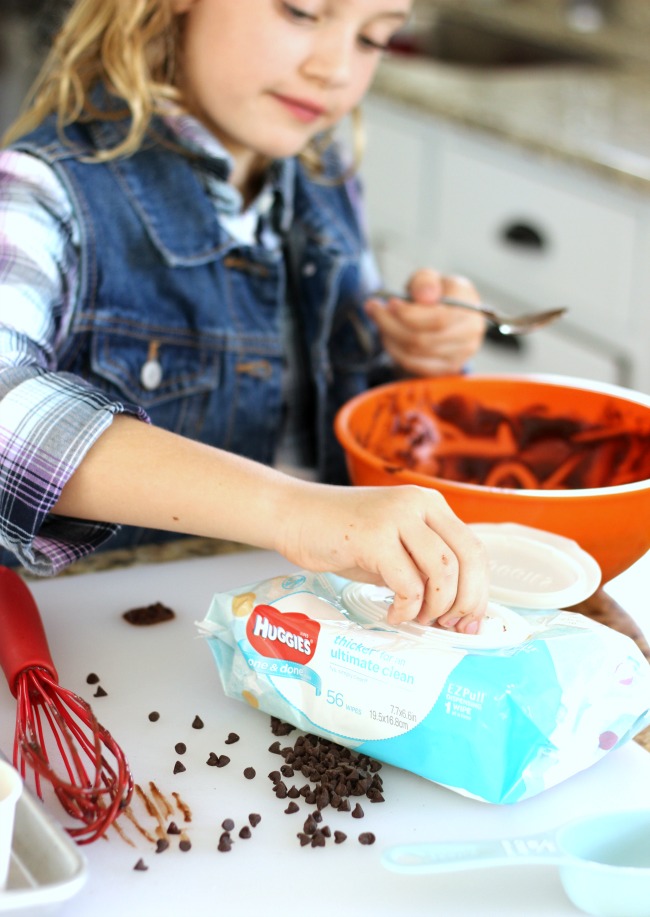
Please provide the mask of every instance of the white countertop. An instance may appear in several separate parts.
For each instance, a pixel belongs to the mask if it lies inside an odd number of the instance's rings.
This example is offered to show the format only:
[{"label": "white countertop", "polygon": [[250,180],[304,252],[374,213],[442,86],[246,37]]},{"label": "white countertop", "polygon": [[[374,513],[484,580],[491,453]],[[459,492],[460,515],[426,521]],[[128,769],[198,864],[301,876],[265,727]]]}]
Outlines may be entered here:
[{"label": "white countertop", "polygon": [[[183,854],[174,843],[161,855],[123,819],[124,830],[133,847],[111,830],[109,839],[84,848],[90,870],[87,885],[63,908],[64,917],[108,917],[123,912],[144,917],[230,913],[282,915],[290,906],[323,917],[333,910],[377,917],[400,914],[454,917],[546,915],[560,917],[579,913],[566,897],[554,867],[518,867],[409,879],[385,871],[379,863],[380,849],[393,843],[535,833],[577,816],[609,808],[650,807],[650,756],[632,741],[585,772],[538,796],[506,808],[473,801],[389,765],[383,768],[386,803],[364,806],[367,816],[358,823],[347,814],[324,811],[325,822],[348,833],[347,843],[320,848],[300,847],[296,837],[306,813],[284,815],[285,802],[275,799],[267,773],[278,766],[278,758],[267,751],[273,740],[267,716],[224,696],[210,651],[196,632],[195,622],[205,616],[212,594],[293,569],[275,553],[250,552],[86,574],[30,584],[41,610],[62,685],[87,697],[96,713],[128,753],[137,783],[146,789],[152,780],[168,800],[175,790],[192,811],[191,823],[184,823],[179,809],[173,816],[190,838],[193,849]],[[647,630],[650,554],[611,584],[610,592]],[[137,629],[122,620],[122,611],[161,600],[177,612],[174,622]],[[233,817],[237,831],[251,811],[261,813],[262,821],[249,840],[237,839],[230,854],[216,852],[223,818]],[[15,704],[4,684],[0,688],[0,748],[10,750]],[[94,700],[85,676],[96,671],[108,696]],[[175,742],[186,742],[185,772],[174,775]],[[231,764],[220,769],[204,765],[210,751],[231,756]],[[378,838],[375,846],[361,846],[356,839],[360,831],[373,831]],[[133,805],[141,824],[156,827],[139,801]],[[225,747],[224,741],[230,731],[240,734],[240,742]],[[256,767],[257,777],[248,781],[241,774],[246,766]],[[149,868],[145,873],[132,869],[141,856]],[[196,714],[206,723],[202,730],[191,729]],[[158,723],[147,720],[151,709],[161,712]],[[58,814],[57,803],[48,800],[47,809]]]}]

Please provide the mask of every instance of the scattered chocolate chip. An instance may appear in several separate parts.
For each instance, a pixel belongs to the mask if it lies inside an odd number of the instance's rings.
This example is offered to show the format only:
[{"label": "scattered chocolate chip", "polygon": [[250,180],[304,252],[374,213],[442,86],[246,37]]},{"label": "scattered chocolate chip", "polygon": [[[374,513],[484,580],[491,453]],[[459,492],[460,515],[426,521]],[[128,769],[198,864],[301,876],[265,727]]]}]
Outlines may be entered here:
[{"label": "scattered chocolate chip", "polygon": [[179,848],[182,852],[186,852],[190,850],[192,845],[189,839],[182,839],[179,843]]},{"label": "scattered chocolate chip", "polygon": [[305,846],[311,843],[311,837],[303,832],[301,832],[296,835],[299,839],[301,846]]},{"label": "scattered chocolate chip", "polygon": [[174,766],[173,773],[176,774],[186,771],[186,769],[185,764],[184,766],[182,762],[178,761],[177,760]]},{"label": "scattered chocolate chip", "polygon": [[224,831],[229,832],[233,830],[235,826],[234,821],[230,818],[226,818],[222,823],[221,827],[222,827]]},{"label": "scattered chocolate chip", "polygon": [[196,715],[192,723],[192,728],[197,729],[201,729],[205,726],[201,718],[197,715]]},{"label": "scattered chocolate chip", "polygon": [[95,697],[103,697],[107,696],[107,692],[99,685],[93,695]]},{"label": "scattered chocolate chip", "polygon": [[133,868],[134,870],[139,871],[147,871],[149,867],[145,864],[143,859],[141,857],[136,863]]},{"label": "scattered chocolate chip", "polygon": [[329,826],[328,825],[324,825],[321,829],[321,833],[327,838],[331,837],[331,830]]},{"label": "scattered chocolate chip", "polygon": [[239,735],[233,732],[230,732],[227,738],[224,743],[228,745],[238,742],[240,738]]},{"label": "scattered chocolate chip", "polygon": [[291,814],[295,813],[299,811],[299,806],[294,802],[290,802],[286,809],[284,810],[285,814]]},{"label": "scattered chocolate chip", "polygon": [[243,839],[249,839],[251,836],[251,832],[250,828],[245,824],[239,831],[239,837]]},{"label": "scattered chocolate chip", "polygon": [[220,838],[217,849],[221,852],[229,852],[232,847],[232,841],[230,835],[227,833],[223,833]]},{"label": "scattered chocolate chip", "polygon": [[334,840],[336,844],[343,843],[347,838],[347,834],[339,830],[334,830]]},{"label": "scattered chocolate chip", "polygon": [[281,745],[279,741],[277,741],[273,743],[268,747],[269,752],[276,754],[281,754]]},{"label": "scattered chocolate chip", "polygon": [[219,757],[214,752],[210,752],[209,756],[206,763],[211,766],[219,766],[218,761],[219,763]]},{"label": "scattered chocolate chip", "polygon": [[180,742],[175,745],[175,749],[176,753],[180,755],[185,754],[186,750],[187,752],[187,747],[185,743],[181,742]]},{"label": "scattered chocolate chip", "polygon": [[292,799],[300,798],[300,794],[298,789],[294,784],[287,790],[287,796]]},{"label": "scattered chocolate chip", "polygon": [[219,768],[224,767],[230,763],[230,758],[224,754],[219,756],[215,765]]},{"label": "scattered chocolate chip", "polygon": [[349,812],[351,807],[349,802],[347,799],[343,799],[337,808],[339,810],[337,811],[345,812]]},{"label": "scattered chocolate chip", "polygon": [[155,722],[159,720],[160,716],[160,715],[157,711],[153,711],[149,713],[148,718],[151,722]]},{"label": "scattered chocolate chip", "polygon": [[322,812],[318,810],[314,812],[313,811],[312,816],[311,816],[316,823],[321,823],[323,819]]},{"label": "scattered chocolate chip", "polygon": [[122,617],[129,623],[136,626],[148,626],[174,619],[175,614],[171,609],[159,602],[150,605],[136,608],[127,611],[123,613]]},{"label": "scattered chocolate chip", "polygon": [[326,840],[322,833],[318,832],[312,836],[311,843],[311,847],[324,847],[326,844]]},{"label": "scattered chocolate chip", "polygon": [[255,768],[251,767],[246,767],[243,772],[245,778],[250,780],[255,778],[256,774]]},{"label": "scattered chocolate chip", "polygon": [[358,839],[360,844],[365,845],[371,845],[375,843],[376,838],[373,832],[364,832],[360,834]]},{"label": "scattered chocolate chip", "polygon": [[156,845],[156,853],[161,853],[169,847],[169,841],[165,839],[158,839]]},{"label": "scattered chocolate chip", "polygon": [[279,736],[285,736],[294,731],[295,727],[287,723],[282,721],[279,718],[271,716],[271,728],[274,735]]},{"label": "scattered chocolate chip", "polygon": [[357,803],[351,813],[352,817],[358,819],[363,818],[365,814],[361,805]]},{"label": "scattered chocolate chip", "polygon": [[279,783],[281,780],[281,775],[280,771],[274,770],[268,774],[269,779],[275,784]]},{"label": "scattered chocolate chip", "polygon": [[94,685],[92,684],[97,684],[100,680],[98,675],[94,673],[89,673],[86,679],[87,684]]},{"label": "scattered chocolate chip", "polygon": [[180,829],[174,821],[171,821],[167,829],[167,834],[172,835],[178,835],[181,833]]},{"label": "scattered chocolate chip", "polygon": [[312,835],[316,833],[317,829],[317,824],[312,815],[307,817],[304,823],[303,828],[305,834]]},{"label": "scattered chocolate chip", "polygon": [[251,813],[248,818],[250,823],[252,827],[256,827],[260,823],[261,819],[260,815],[256,813]]}]

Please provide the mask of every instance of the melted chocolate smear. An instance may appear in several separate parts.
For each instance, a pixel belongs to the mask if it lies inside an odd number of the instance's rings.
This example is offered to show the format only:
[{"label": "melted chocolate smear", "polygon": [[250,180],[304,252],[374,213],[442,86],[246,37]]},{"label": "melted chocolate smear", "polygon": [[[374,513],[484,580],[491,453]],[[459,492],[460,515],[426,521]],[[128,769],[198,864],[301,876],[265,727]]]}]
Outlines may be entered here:
[{"label": "melted chocolate smear", "polygon": [[148,626],[175,619],[175,612],[160,602],[157,602],[151,605],[135,608],[124,612],[122,616],[127,622],[135,626]]}]

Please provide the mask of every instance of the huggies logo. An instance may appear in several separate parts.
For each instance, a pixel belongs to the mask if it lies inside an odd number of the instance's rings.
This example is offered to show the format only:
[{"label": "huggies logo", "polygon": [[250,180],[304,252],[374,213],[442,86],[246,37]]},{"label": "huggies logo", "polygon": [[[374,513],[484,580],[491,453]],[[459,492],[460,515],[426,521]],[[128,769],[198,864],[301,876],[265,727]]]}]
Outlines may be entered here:
[{"label": "huggies logo", "polygon": [[301,663],[308,663],[313,656],[316,648],[320,626],[318,622],[301,613],[282,613],[271,605],[260,604],[255,607],[246,624],[246,634],[251,645],[260,655]]}]

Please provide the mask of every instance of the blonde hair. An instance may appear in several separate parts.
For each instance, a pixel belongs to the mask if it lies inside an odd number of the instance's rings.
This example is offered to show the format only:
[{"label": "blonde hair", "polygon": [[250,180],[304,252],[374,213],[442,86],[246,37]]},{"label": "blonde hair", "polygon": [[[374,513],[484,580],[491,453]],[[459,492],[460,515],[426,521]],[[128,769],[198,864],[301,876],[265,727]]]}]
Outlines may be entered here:
[{"label": "blonde hair", "polygon": [[[2,138],[6,145],[34,129],[49,115],[55,114],[60,135],[64,139],[65,126],[79,120],[130,118],[128,130],[122,141],[108,150],[97,151],[92,158],[99,162],[133,154],[140,148],[153,118],[169,101],[183,107],[183,96],[176,85],[182,17],[174,11],[172,0],[75,0],[27,97],[24,109]],[[319,138],[308,146],[300,156],[313,174],[322,174],[322,151],[332,142],[331,136]],[[99,110],[93,105],[91,94],[94,87],[102,82],[111,94],[124,103],[123,109]],[[358,112],[354,112],[353,171],[360,161],[362,141]]]}]

